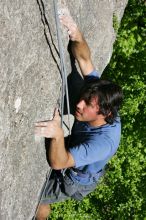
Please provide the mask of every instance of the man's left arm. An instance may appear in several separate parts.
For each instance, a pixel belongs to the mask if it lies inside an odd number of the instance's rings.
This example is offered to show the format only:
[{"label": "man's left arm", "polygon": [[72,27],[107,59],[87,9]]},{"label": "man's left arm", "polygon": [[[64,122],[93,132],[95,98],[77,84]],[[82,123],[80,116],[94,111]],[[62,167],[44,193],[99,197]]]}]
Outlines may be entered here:
[{"label": "man's left arm", "polygon": [[83,35],[79,29],[77,25],[73,19],[70,15],[62,15],[61,17],[60,15],[60,20],[63,25],[67,28],[69,37],[71,41],[71,48],[73,56],[74,56],[78,63],[83,76],[87,76],[88,75],[93,71],[95,70],[95,68],[92,61],[91,56],[90,48],[89,47]]},{"label": "man's left arm", "polygon": [[50,146],[48,152],[49,161],[52,168],[57,170],[70,167],[73,167],[75,164],[73,157],[70,152],[67,151],[65,147],[64,137],[64,133],[62,128],[60,126],[60,118],[58,110],[56,110],[54,116],[53,120],[49,121],[41,122],[36,123],[35,128],[35,134],[42,137],[51,138]]}]

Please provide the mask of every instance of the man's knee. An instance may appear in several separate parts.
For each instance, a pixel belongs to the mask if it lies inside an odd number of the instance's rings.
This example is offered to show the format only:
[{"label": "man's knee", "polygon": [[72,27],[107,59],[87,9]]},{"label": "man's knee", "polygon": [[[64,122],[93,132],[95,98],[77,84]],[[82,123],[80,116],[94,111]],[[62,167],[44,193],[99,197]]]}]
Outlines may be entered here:
[{"label": "man's knee", "polygon": [[46,219],[50,214],[51,210],[50,205],[40,205],[37,212],[36,219],[37,220],[46,220]]}]

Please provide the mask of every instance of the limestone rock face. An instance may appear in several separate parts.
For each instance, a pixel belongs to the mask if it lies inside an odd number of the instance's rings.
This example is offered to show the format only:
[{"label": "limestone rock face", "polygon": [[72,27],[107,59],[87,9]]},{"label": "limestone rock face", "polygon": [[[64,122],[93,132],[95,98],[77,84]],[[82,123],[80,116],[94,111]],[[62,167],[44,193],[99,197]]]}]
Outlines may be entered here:
[{"label": "limestone rock face", "polygon": [[[60,62],[58,54],[58,47],[55,22],[55,18],[53,6],[53,0],[1,0],[0,5],[0,46],[1,50],[0,55],[0,152],[0,220],[28,220],[32,218],[37,202],[37,200],[49,166],[46,160],[46,154],[43,139],[36,139],[34,135],[34,123],[37,121],[51,119],[58,99],[60,95],[61,79],[59,70]],[[128,0],[111,0],[69,0],[60,0],[57,7],[68,7],[73,17],[76,21],[83,32],[91,49],[93,60],[95,67],[102,72],[109,61],[112,53],[112,49],[115,38],[115,33],[113,27],[113,14],[115,14],[120,21]],[[68,37],[65,29],[62,27],[62,37],[64,48],[67,71],[68,75],[71,70],[69,56],[67,51]]]}]

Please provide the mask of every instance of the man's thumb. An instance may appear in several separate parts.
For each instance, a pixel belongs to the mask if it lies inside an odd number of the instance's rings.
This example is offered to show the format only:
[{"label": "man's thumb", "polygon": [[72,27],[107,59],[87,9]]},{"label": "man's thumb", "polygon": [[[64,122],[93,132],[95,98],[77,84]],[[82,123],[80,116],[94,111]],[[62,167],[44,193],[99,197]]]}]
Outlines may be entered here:
[{"label": "man's thumb", "polygon": [[59,114],[59,109],[57,108],[55,108],[54,115],[53,114],[53,119],[57,119],[60,115]]}]

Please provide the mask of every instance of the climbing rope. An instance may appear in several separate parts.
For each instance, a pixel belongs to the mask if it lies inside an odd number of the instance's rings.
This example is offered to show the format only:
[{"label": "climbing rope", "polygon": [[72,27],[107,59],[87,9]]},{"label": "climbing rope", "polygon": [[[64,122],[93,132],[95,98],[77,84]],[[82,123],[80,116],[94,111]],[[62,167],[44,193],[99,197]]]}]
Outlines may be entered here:
[{"label": "climbing rope", "polygon": [[69,116],[70,114],[69,97],[68,92],[67,77],[67,73],[66,68],[64,55],[63,44],[61,38],[60,23],[58,15],[57,0],[53,0],[54,6],[55,17],[57,33],[58,45],[60,57],[61,74],[62,78],[62,96],[61,101],[62,99],[61,108],[61,126],[63,126],[63,119],[64,103],[64,96],[66,95],[67,104],[68,120],[69,130],[69,134],[71,133],[70,122]]},{"label": "climbing rope", "polygon": [[[61,127],[63,127],[63,122],[64,104],[64,98],[66,94],[67,110],[68,116],[68,120],[69,136],[71,133],[70,120],[69,116],[70,114],[69,97],[68,90],[67,77],[67,73],[66,68],[64,55],[63,44],[61,38],[60,23],[58,15],[58,9],[57,4],[58,0],[53,0],[54,10],[55,15],[55,19],[57,34],[58,45],[60,57],[61,75],[62,79],[61,94],[61,100],[60,100],[57,101],[60,108],[61,107],[60,111],[61,117]],[[46,179],[41,191],[38,201],[38,202],[33,219],[34,220],[36,219],[36,216],[42,199],[44,195],[44,193],[48,184],[52,171],[51,167],[50,169],[46,175]],[[60,103],[61,101],[61,105],[60,107]]]}]

